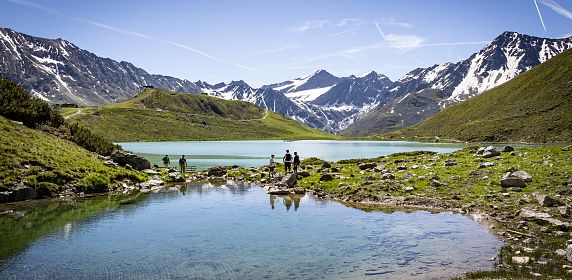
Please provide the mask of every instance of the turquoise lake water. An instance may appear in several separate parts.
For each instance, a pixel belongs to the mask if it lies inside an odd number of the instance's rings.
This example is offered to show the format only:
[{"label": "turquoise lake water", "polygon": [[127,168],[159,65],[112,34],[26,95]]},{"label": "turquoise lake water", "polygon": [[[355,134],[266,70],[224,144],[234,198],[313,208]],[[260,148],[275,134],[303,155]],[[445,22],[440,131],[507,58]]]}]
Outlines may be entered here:
[{"label": "turquoise lake water", "polygon": [[433,214],[425,211],[383,213],[379,212],[366,212],[331,201],[317,199],[312,196],[270,196],[257,187],[229,182],[222,186],[197,183],[188,185],[184,194],[178,190],[151,194],[143,201],[99,214],[88,219],[67,224],[60,229],[33,242],[28,248],[0,263],[0,279],[362,279],[440,279],[477,269],[493,269],[494,263],[489,259],[495,256],[502,243],[482,226],[465,216],[448,213]]},{"label": "turquoise lake water", "polygon": [[267,164],[271,154],[275,154],[277,158],[281,159],[287,148],[292,153],[297,151],[301,158],[316,157],[330,161],[338,161],[343,159],[362,158],[371,158],[394,153],[421,150],[428,150],[443,153],[447,153],[466,147],[466,144],[405,142],[403,141],[343,141],[321,140],[305,140],[288,142],[282,141],[191,141],[169,142],[139,142],[119,143],[125,149],[144,156],[154,164],[162,165],[161,158],[166,154],[170,156],[171,165],[176,165],[179,157],[184,153],[189,160],[189,164],[196,166],[201,169],[219,165],[239,165],[245,167],[257,167]]}]

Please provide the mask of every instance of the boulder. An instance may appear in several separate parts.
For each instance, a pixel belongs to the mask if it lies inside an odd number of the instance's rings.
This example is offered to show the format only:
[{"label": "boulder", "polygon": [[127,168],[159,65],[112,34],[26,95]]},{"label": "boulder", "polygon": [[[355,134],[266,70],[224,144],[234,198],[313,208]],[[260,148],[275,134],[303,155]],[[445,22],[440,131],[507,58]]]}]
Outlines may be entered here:
[{"label": "boulder", "polygon": [[327,174],[323,174],[320,178],[319,181],[330,181],[334,180],[334,176],[332,174],[326,173]]},{"label": "boulder", "polygon": [[524,187],[526,186],[526,182],[528,182],[532,181],[532,177],[527,172],[523,171],[516,171],[514,172],[508,172],[502,177],[500,182],[501,186],[505,188],[512,187]]},{"label": "boulder", "polygon": [[18,201],[22,201],[36,198],[37,194],[36,190],[30,187],[21,184],[15,187],[11,187],[9,191],[0,192],[0,203],[13,202]]},{"label": "boulder", "polygon": [[295,186],[293,190],[294,193],[297,194],[304,194],[306,191],[303,187],[299,186]]},{"label": "boulder", "polygon": [[111,167],[118,167],[118,164],[111,160],[106,160],[106,161],[102,163],[105,165]]},{"label": "boulder", "polygon": [[331,168],[331,164],[329,162],[325,161],[324,161],[321,167],[323,169],[327,168]]},{"label": "boulder", "polygon": [[397,166],[396,169],[399,170],[406,170],[407,168],[407,166],[405,165],[399,165],[401,166]]},{"label": "boulder", "polygon": [[304,177],[309,177],[311,174],[307,171],[301,171],[297,173],[299,175],[297,176]]},{"label": "boulder", "polygon": [[535,199],[536,199],[541,206],[548,207],[553,207],[562,205],[563,204],[559,201],[546,195],[540,194],[534,194]]},{"label": "boulder", "polygon": [[288,174],[282,178],[281,183],[288,187],[289,188],[293,188],[297,181],[296,174],[292,173],[290,174]]},{"label": "boulder", "polygon": [[210,168],[207,172],[207,175],[210,176],[221,177],[227,174],[227,172],[226,168],[219,166],[218,167],[214,167]]},{"label": "boulder", "polygon": [[162,174],[161,173],[152,169],[145,169],[141,171],[145,173],[147,174],[154,175]]},{"label": "boulder", "polygon": [[385,168],[386,167],[382,165],[379,165],[375,166],[373,170],[376,172],[381,173]]},{"label": "boulder", "polygon": [[116,150],[110,156],[113,161],[122,166],[130,166],[134,169],[139,170],[150,169],[151,165],[148,160],[140,156],[133,154],[120,150]]},{"label": "boulder", "polygon": [[512,146],[508,145],[503,148],[503,152],[510,152],[514,151],[514,148]]},{"label": "boulder", "polygon": [[558,207],[558,211],[560,212],[561,216],[566,217],[570,217],[571,212],[569,207],[567,205],[563,205],[563,206]]},{"label": "boulder", "polygon": [[451,159],[448,159],[446,160],[444,165],[447,166],[452,166],[457,165],[457,162],[455,160]]},{"label": "boulder", "polygon": [[359,164],[358,167],[360,170],[364,170],[371,169],[377,166],[377,164],[375,163],[361,163],[363,164]]},{"label": "boulder", "polygon": [[541,212],[536,212],[532,210],[528,209],[522,209],[519,214],[520,217],[529,220],[533,221],[541,225],[549,224],[560,229],[565,230],[569,230],[572,226],[570,223],[561,221],[552,217],[550,214]]},{"label": "boulder", "polygon": [[395,175],[391,173],[384,173],[381,178],[381,179],[385,180],[389,179],[393,180],[391,179],[395,179]]},{"label": "boulder", "polygon": [[412,187],[406,187],[403,189],[405,192],[409,192],[414,190],[414,188]]},{"label": "boulder", "polygon": [[270,187],[267,193],[273,195],[285,195],[290,193],[290,191],[286,189],[283,189],[275,187]]},{"label": "boulder", "polygon": [[526,264],[530,261],[530,257],[520,256],[513,256],[512,258],[512,262],[518,264]]},{"label": "boulder", "polygon": [[182,176],[178,175],[172,180],[175,182],[184,182],[187,180]]},{"label": "boulder", "polygon": [[566,259],[570,262],[572,262],[572,244],[571,244],[566,247]]},{"label": "boulder", "polygon": [[496,164],[492,162],[483,162],[485,163],[481,163],[478,167],[480,169],[494,166]]},{"label": "boulder", "polygon": [[496,150],[497,149],[492,146],[487,146],[489,147],[479,149],[477,152],[477,154],[481,155],[482,157],[487,158],[498,156],[500,155],[500,152]]},{"label": "boulder", "polygon": [[511,176],[514,176],[519,178],[526,182],[531,182],[532,180],[532,176],[528,173],[527,172],[522,170],[517,170],[519,171],[512,172]]},{"label": "boulder", "polygon": [[340,169],[337,167],[333,167],[329,170],[332,172],[336,173],[340,172]]}]

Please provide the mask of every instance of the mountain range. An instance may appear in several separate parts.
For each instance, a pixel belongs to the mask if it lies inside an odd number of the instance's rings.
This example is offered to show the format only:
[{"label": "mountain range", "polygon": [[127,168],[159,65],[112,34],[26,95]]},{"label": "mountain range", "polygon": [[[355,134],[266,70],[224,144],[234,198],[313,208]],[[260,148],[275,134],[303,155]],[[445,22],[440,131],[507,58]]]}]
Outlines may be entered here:
[{"label": "mountain range", "polygon": [[454,63],[437,64],[430,67],[414,69],[395,82],[384,75],[373,71],[363,76],[336,77],[324,70],[320,70],[311,75],[255,88],[242,81],[212,84],[202,81],[192,82],[171,77],[151,74],[127,62],[119,62],[106,58],[101,58],[62,39],[43,39],[0,28],[0,53],[3,59],[0,64],[0,74],[17,82],[38,97],[54,103],[71,102],[83,105],[102,105],[116,102],[130,98],[138,94],[143,86],[151,86],[178,92],[201,93],[229,100],[240,100],[250,102],[288,117],[306,125],[329,132],[352,136],[361,136],[392,131],[413,125],[437,113],[442,109],[470,98],[507,81],[560,53],[572,46],[572,37],[557,39],[540,38],[512,32],[504,32],[481,50],[464,60]]}]

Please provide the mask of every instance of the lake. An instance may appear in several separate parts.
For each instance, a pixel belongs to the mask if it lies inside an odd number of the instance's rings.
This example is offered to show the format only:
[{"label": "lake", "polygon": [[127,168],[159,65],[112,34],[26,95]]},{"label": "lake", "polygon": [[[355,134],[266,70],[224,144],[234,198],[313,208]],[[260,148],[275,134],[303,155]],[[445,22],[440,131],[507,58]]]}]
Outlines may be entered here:
[{"label": "lake", "polygon": [[275,141],[191,141],[169,142],[138,142],[118,143],[125,149],[145,157],[153,163],[162,166],[161,159],[166,154],[170,156],[172,166],[176,166],[178,158],[184,153],[188,159],[189,165],[197,166],[198,170],[219,165],[239,165],[245,167],[257,167],[268,164],[271,153],[275,155],[280,162],[287,148],[292,153],[297,151],[301,158],[316,157],[330,161],[338,161],[343,159],[362,158],[371,158],[395,153],[422,150],[444,153],[452,152],[464,148],[467,144],[445,143],[428,143],[397,141],[346,141],[324,140],[308,140],[288,142],[277,140]]},{"label": "lake", "polygon": [[[0,223],[15,228],[20,228],[29,234],[39,231],[48,232],[14,255],[0,262],[0,279],[338,279],[417,279],[442,278],[477,269],[492,269],[495,263],[491,260],[503,243],[483,227],[466,216],[449,213],[430,213],[425,211],[403,212],[367,212],[310,196],[270,196],[257,187],[227,181],[222,187],[204,183],[189,183],[183,192],[173,188],[149,195],[135,203],[111,207],[107,204],[95,203],[103,198],[94,199],[91,208],[81,207],[68,209],[57,218],[53,215],[45,215],[52,222],[62,222],[49,232],[41,229],[42,213],[30,212],[30,219],[0,215]],[[93,207],[108,209],[82,219],[72,218]],[[9,231],[3,235],[3,242],[14,242],[19,238]]]}]

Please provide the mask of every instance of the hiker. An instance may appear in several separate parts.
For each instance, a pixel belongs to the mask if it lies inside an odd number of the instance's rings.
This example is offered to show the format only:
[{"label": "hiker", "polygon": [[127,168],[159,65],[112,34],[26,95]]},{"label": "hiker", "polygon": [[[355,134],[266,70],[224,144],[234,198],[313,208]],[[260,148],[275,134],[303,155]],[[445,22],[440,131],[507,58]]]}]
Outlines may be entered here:
[{"label": "hiker", "polygon": [[179,165],[181,174],[185,175],[184,174],[186,169],[187,163],[186,158],[185,160],[185,155],[182,155],[180,159],[179,160]]},{"label": "hiker", "polygon": [[165,168],[168,168],[170,163],[170,160],[168,155],[165,155],[162,159],[162,161],[164,165]]},{"label": "hiker", "polygon": [[272,154],[269,163],[269,178],[274,178],[275,176],[275,170],[276,164],[274,159],[276,155]]},{"label": "hiker", "polygon": [[293,172],[296,173],[298,172],[298,170],[300,163],[300,159],[298,154],[296,153],[298,152],[294,152],[293,167]]},{"label": "hiker", "polygon": [[292,156],[289,151],[290,150],[286,150],[286,154],[284,155],[283,160],[285,167],[285,174],[288,174],[291,170]]}]

